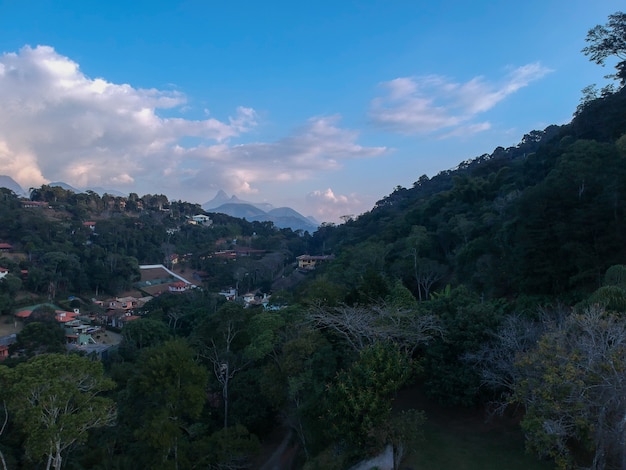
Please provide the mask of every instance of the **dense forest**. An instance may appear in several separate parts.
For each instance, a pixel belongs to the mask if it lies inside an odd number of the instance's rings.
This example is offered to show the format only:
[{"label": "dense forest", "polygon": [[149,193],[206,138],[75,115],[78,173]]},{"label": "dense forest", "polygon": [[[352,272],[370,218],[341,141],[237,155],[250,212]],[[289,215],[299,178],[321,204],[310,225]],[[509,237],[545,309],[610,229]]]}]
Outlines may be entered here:
[{"label": "dense forest", "polygon": [[[111,469],[215,469],[260,468],[265,440],[275,431],[285,436],[290,468],[343,469],[390,446],[396,469],[408,454],[419,452],[425,410],[393,407],[398,392],[423,393],[435,404],[481,410],[484,414],[513,416],[525,435],[527,451],[559,468],[626,469],[626,176],[626,59],[616,65],[618,87],[587,88],[570,124],[530,131],[516,147],[500,148],[431,177],[418,176],[412,188],[397,187],[371,210],[340,225],[324,224],[314,233],[275,228],[270,222],[252,222],[203,211],[198,205],[154,195],[119,197],[69,191],[48,185],[32,189],[28,201],[0,188],[0,242],[9,248],[0,254],[0,322],[13,325],[15,313],[29,305],[41,304],[24,323],[0,368],[0,468]],[[140,318],[117,330],[122,340],[104,359],[67,352],[63,333],[46,302],[93,312],[100,307],[92,301],[118,296],[134,288],[141,276],[139,265],[171,264],[175,258],[180,272],[198,274],[198,288],[179,294],[162,293],[136,311]],[[589,32],[584,53],[597,63],[626,54],[626,15],[617,13]],[[239,297],[229,301],[217,292],[232,285],[272,296],[266,308],[247,306]],[[297,268],[296,258],[302,254],[335,256],[305,273]],[[211,224],[189,223],[199,214],[209,216]],[[246,253],[225,258],[219,252]]]}]

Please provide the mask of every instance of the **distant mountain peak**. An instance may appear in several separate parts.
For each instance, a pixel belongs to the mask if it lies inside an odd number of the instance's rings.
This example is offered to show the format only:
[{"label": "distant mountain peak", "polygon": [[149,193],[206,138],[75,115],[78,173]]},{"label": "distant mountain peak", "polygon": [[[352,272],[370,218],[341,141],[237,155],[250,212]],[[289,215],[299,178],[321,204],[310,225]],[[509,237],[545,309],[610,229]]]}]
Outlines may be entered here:
[{"label": "distant mountain peak", "polygon": [[312,232],[316,230],[319,224],[310,218],[305,217],[293,209],[287,207],[275,208],[272,204],[266,203],[256,203],[243,200],[234,195],[229,197],[227,193],[220,189],[213,199],[201,205],[205,211],[212,212],[223,213],[230,216],[240,218],[244,218],[249,221],[272,221],[277,228],[290,228],[293,230],[302,230]]},{"label": "distant mountain peak", "polygon": [[0,175],[0,186],[11,190],[17,195],[23,197],[27,195],[26,191],[12,178],[6,175]]},{"label": "distant mountain peak", "polygon": [[240,199],[235,195],[230,196],[224,191],[220,189],[212,200],[208,201],[201,205],[204,210],[209,210],[217,208],[225,204],[246,204],[251,205],[258,208],[265,212],[266,212],[274,208],[270,203],[257,203],[245,200]]}]

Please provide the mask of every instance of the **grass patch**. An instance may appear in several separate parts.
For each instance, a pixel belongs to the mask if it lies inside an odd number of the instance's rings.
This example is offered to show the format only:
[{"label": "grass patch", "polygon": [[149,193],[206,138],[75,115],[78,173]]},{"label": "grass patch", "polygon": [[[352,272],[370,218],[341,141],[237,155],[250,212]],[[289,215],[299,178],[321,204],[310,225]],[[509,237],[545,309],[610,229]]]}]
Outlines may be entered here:
[{"label": "grass patch", "polygon": [[487,422],[485,410],[456,407],[442,407],[427,398],[419,386],[400,392],[396,402],[396,410],[413,408],[424,410],[427,419],[423,428],[424,439],[413,449],[408,450],[407,454],[400,467],[403,470],[533,470],[555,470],[555,465],[551,462],[538,460],[535,456],[525,453],[524,438],[518,423],[514,417],[494,418]]},{"label": "grass patch", "polygon": [[470,429],[446,428],[426,422],[424,429],[424,439],[419,448],[411,451],[403,462],[402,469],[438,470],[505,470],[554,470],[555,466],[551,462],[539,461],[533,456],[525,453],[523,435],[518,431],[501,429],[475,432]]}]

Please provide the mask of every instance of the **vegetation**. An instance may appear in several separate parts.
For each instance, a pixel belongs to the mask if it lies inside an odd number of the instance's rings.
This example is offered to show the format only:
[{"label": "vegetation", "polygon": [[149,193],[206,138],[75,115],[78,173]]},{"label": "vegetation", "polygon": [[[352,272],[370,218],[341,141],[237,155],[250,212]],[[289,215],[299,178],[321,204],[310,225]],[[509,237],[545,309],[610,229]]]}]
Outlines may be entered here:
[{"label": "vegetation", "polygon": [[[296,468],[344,468],[391,445],[397,467],[404,456],[419,467],[441,462],[438,468],[488,468],[489,459],[506,460],[510,442],[519,445],[521,432],[538,468],[625,469],[626,361],[626,91],[623,87],[625,14],[615,13],[605,25],[590,29],[584,53],[600,64],[617,57],[619,88],[587,89],[571,123],[529,132],[516,147],[497,149],[430,178],[421,175],[411,188],[398,187],[368,212],[339,225],[325,224],[312,234],[210,213],[211,226],[188,223],[194,215],[205,214],[199,206],[157,195],[118,197],[69,191],[44,185],[31,191],[31,200],[50,206],[29,208],[10,190],[0,189],[0,241],[13,245],[13,252],[1,254],[0,266],[9,272],[0,281],[0,311],[2,321],[31,304],[49,302],[96,310],[92,300],[117,296],[138,285],[141,264],[167,264],[196,277],[200,288],[181,294],[160,294],[135,313],[142,317],[123,326],[121,344],[103,361],[66,352],[53,308],[36,308],[10,348],[11,357],[0,365],[0,468],[216,469],[261,467],[259,450],[274,432],[285,438],[284,457]],[[495,420],[504,415],[511,427],[478,443],[431,411],[442,407],[465,413],[478,409]],[[241,298],[229,301],[216,293],[227,287],[272,295],[269,308],[244,306]],[[295,269],[297,255],[334,253],[335,258],[304,274]],[[481,449],[474,461],[463,454],[462,439]],[[428,457],[438,445],[439,460]]]}]

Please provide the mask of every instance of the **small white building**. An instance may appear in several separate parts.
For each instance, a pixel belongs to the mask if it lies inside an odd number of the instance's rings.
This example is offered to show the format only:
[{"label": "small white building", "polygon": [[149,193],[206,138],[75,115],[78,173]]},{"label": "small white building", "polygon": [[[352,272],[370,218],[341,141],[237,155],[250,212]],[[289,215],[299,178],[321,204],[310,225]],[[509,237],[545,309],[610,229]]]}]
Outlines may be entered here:
[{"label": "small white building", "polygon": [[200,225],[209,226],[213,223],[209,216],[201,214],[197,214],[199,215],[193,215],[191,219],[192,223],[193,223]]}]

